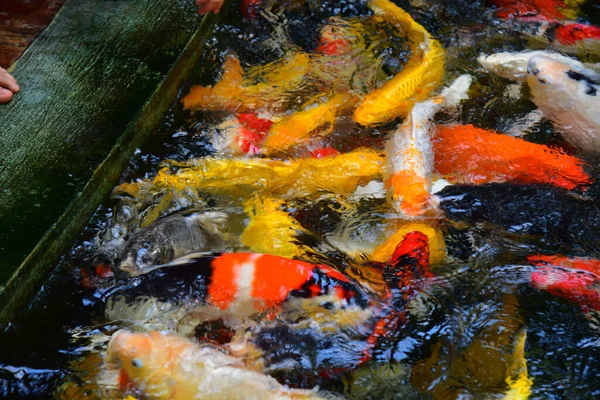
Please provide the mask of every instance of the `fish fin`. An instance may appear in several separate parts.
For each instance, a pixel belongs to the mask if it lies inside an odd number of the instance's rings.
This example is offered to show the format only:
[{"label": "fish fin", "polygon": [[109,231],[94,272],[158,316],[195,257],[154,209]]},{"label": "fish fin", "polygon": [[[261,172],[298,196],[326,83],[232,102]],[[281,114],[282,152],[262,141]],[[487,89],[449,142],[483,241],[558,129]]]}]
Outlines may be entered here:
[{"label": "fish fin", "polygon": [[509,127],[504,133],[510,136],[516,137],[520,137],[524,136],[528,134],[530,129],[534,127],[536,124],[540,123],[544,116],[541,110],[537,109],[529,113],[524,117],[522,121],[516,122]]},{"label": "fish fin", "polygon": [[211,211],[200,214],[197,219],[197,223],[199,224],[210,233],[215,234],[222,236],[227,233],[227,224],[229,217],[227,213],[216,211]]},{"label": "fish fin", "polygon": [[441,94],[445,99],[445,107],[455,107],[463,100],[469,99],[467,93],[471,85],[472,81],[471,75],[467,74],[463,74],[456,79],[452,84],[444,89]]},{"label": "fish fin", "polygon": [[195,252],[181,257],[168,263],[154,266],[150,267],[149,271],[156,269],[174,267],[184,265],[192,264],[201,259],[218,257],[222,253],[212,252]]}]

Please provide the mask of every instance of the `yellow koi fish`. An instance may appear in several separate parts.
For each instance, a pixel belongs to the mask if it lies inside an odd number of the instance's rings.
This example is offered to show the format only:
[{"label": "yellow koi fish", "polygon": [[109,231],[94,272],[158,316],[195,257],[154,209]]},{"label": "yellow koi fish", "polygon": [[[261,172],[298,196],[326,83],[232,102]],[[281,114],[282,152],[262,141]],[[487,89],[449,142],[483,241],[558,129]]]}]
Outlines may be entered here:
[{"label": "yellow koi fish", "polygon": [[309,106],[307,109],[295,113],[276,122],[271,128],[263,144],[262,153],[269,155],[276,151],[281,152],[301,143],[310,137],[311,134],[319,130],[322,136],[326,135],[332,132],[335,121],[338,116],[352,109],[359,99],[350,93],[341,93],[333,96],[323,103]]},{"label": "yellow koi fish", "polygon": [[194,86],[182,101],[185,109],[199,109],[213,111],[249,112],[261,109],[281,108],[287,100],[286,94],[300,87],[309,69],[309,55],[301,52],[291,52],[284,58],[264,66],[251,68],[245,73],[236,55],[230,54],[225,57],[222,78],[213,87]]},{"label": "yellow koi fish", "polygon": [[361,125],[368,126],[389,121],[400,116],[407,115],[414,103],[426,99],[429,95],[442,81],[444,74],[444,51],[440,43],[431,36],[422,25],[418,24],[411,16],[388,0],[369,0],[369,6],[376,15],[381,17],[407,35],[411,45],[412,57],[399,73],[381,87],[367,94],[354,112],[354,120]]},{"label": "yellow koi fish", "polygon": [[382,167],[384,160],[382,155],[372,150],[360,149],[352,152],[324,158],[309,158],[286,162],[264,159],[249,159],[245,158],[219,159],[209,157],[193,160],[187,163],[172,163],[173,166],[182,167],[174,174],[169,167],[161,169],[151,184],[155,187],[171,188],[180,191],[191,189],[200,190],[222,195],[242,196],[259,191],[281,199],[289,199],[297,197],[308,197],[326,193],[350,194],[359,186],[381,177]]},{"label": "yellow koi fish", "polygon": [[289,258],[300,258],[305,255],[307,249],[298,242],[297,234],[311,234],[302,225],[286,212],[280,208],[286,203],[281,200],[270,198],[265,199],[253,198],[245,204],[246,211],[250,216],[250,220],[246,228],[240,237],[241,243],[255,253],[264,253]]},{"label": "yellow koi fish", "polygon": [[320,399],[316,391],[310,390],[291,389],[277,382],[274,378],[246,368],[242,360],[227,355],[211,347],[203,347],[174,334],[162,334],[155,331],[148,333],[132,333],[122,329],[113,334],[107,349],[107,364],[109,368],[120,369],[122,374],[148,399],[159,400],[163,399],[176,400],[202,399],[211,400],[238,399]]}]

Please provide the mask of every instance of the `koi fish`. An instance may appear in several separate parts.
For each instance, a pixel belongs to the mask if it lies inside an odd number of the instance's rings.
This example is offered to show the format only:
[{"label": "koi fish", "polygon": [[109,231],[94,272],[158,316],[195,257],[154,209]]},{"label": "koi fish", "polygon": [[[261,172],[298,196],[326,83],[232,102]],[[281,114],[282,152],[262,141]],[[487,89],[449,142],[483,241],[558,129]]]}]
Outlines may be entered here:
[{"label": "koi fish", "polygon": [[360,149],[352,152],[333,157],[317,158],[309,158],[285,162],[266,159],[220,159],[207,157],[191,160],[185,163],[172,163],[173,167],[179,168],[174,174],[169,166],[160,170],[152,183],[153,188],[167,187],[179,191],[190,189],[206,191],[217,194],[238,196],[258,192],[267,193],[277,198],[286,199],[297,197],[308,197],[323,193],[351,194],[357,187],[380,177],[384,156],[372,150]]},{"label": "koi fish", "polygon": [[173,334],[162,334],[155,331],[148,333],[133,333],[122,329],[113,334],[107,349],[107,366],[112,369],[120,369],[127,380],[131,381],[138,390],[148,399],[188,400],[197,398],[218,400],[239,398],[250,399],[321,399],[315,390],[291,389],[278,383],[274,378],[246,368],[242,360],[229,356],[214,348],[199,345]]},{"label": "koi fish", "polygon": [[229,155],[256,155],[260,154],[262,145],[273,123],[270,119],[260,117],[256,114],[252,113],[241,113],[229,117],[223,122],[217,126],[218,133],[211,138],[211,142],[217,151]]},{"label": "koi fish", "polygon": [[493,184],[476,186],[448,186],[438,193],[441,207],[449,219],[474,223],[481,222],[488,222],[498,225],[511,233],[536,239],[537,246],[553,251],[570,252],[575,245],[579,251],[584,251],[588,254],[597,254],[600,242],[596,233],[600,228],[600,211],[594,201],[548,186]]},{"label": "koi fish", "polygon": [[506,19],[514,18],[523,21],[549,21],[571,19],[576,19],[579,7],[585,0],[491,0],[487,1],[498,8],[496,14],[499,18]]},{"label": "koi fish", "polygon": [[515,295],[502,295],[502,303],[496,307],[489,303],[475,305],[477,313],[467,312],[466,307],[460,307],[460,315],[453,319],[460,319],[458,323],[449,323],[443,338],[433,345],[430,357],[412,366],[411,382],[424,393],[434,399],[453,399],[462,398],[475,392],[480,394],[485,398],[496,398],[508,400],[526,400],[530,394],[532,383],[528,376],[524,347],[526,337],[518,311],[518,302]]},{"label": "koi fish", "polygon": [[447,88],[437,97],[415,105],[407,118],[392,135],[386,146],[389,177],[385,180],[395,210],[405,219],[411,219],[422,218],[435,209],[430,196],[431,182],[431,175],[433,171],[433,152],[431,140],[434,129],[433,118],[438,111],[445,107],[456,106],[461,100],[465,99],[472,80],[469,75],[463,75]]},{"label": "koi fish", "polygon": [[531,273],[531,282],[534,287],[544,290],[555,296],[561,297],[578,304],[583,307],[585,312],[593,310],[600,310],[600,290],[598,284],[600,280],[600,260],[579,257],[573,258],[569,258],[560,255],[554,256],[543,256],[529,256],[528,260],[530,264],[536,266],[536,270]]},{"label": "koi fish", "polygon": [[303,111],[297,112],[276,122],[271,128],[263,143],[263,153],[269,155],[275,152],[283,152],[296,145],[300,144],[317,131],[319,135],[324,136],[332,132],[337,117],[349,110],[353,110],[358,98],[350,93],[343,93],[332,96],[322,103],[313,104],[309,106]]},{"label": "koi fish", "polygon": [[354,113],[354,119],[357,123],[367,126],[390,121],[397,117],[407,115],[414,103],[425,100],[434,89],[442,82],[444,74],[444,51],[440,43],[429,34],[424,27],[419,24],[407,13],[388,0],[370,0],[368,4],[375,14],[393,25],[400,31],[406,34],[411,44],[412,57],[403,68],[401,72],[387,82],[383,86],[368,93],[359,104]]},{"label": "koi fish", "polygon": [[383,275],[388,287],[388,301],[389,309],[384,312],[380,319],[375,325],[371,334],[367,339],[367,346],[359,363],[361,365],[371,359],[373,351],[380,338],[389,336],[389,332],[399,329],[406,321],[408,304],[417,292],[420,279],[427,279],[433,276],[429,271],[429,241],[426,235],[418,231],[413,231],[406,234],[393,253],[388,262],[383,265]]},{"label": "koi fish", "polygon": [[469,125],[438,127],[433,143],[435,159],[435,168],[444,178],[453,183],[472,184],[479,184],[495,182],[514,182],[540,184],[549,184],[569,190],[590,185],[592,181],[583,168],[585,164],[582,160],[546,146],[528,142],[521,139],[499,134]]},{"label": "koi fish", "polygon": [[550,39],[551,43],[555,41],[562,45],[571,46],[584,43],[590,41],[600,40],[600,27],[578,23],[566,23],[564,24],[553,24],[543,33]]},{"label": "koi fish", "polygon": [[184,317],[189,320],[228,318],[238,320],[258,313],[274,311],[290,298],[309,298],[323,296],[336,299],[340,305],[357,305],[364,308],[367,304],[367,298],[359,286],[344,275],[331,267],[277,256],[248,253],[209,254],[197,253],[181,258],[163,266],[157,266],[151,271],[119,286],[107,295],[105,315],[112,320],[146,320],[169,313],[180,319]]},{"label": "koi fish", "polygon": [[385,241],[376,247],[370,257],[370,260],[381,263],[388,261],[390,259],[394,259],[393,255],[396,250],[397,243],[402,243],[405,237],[411,232],[417,231],[427,236],[429,256],[431,264],[439,264],[446,257],[446,250],[443,232],[439,229],[427,223],[418,223],[412,222],[410,223],[402,224],[395,232],[387,237]]},{"label": "koi fish", "polygon": [[561,132],[566,140],[574,147],[584,152],[600,152],[600,116],[595,111],[600,105],[600,98],[597,94],[599,87],[600,75],[589,69],[583,64],[576,60],[555,53],[540,51],[542,52],[500,53],[490,56],[481,56],[477,59],[486,69],[496,72],[501,76],[519,81],[526,81],[530,89],[532,99],[544,116],[550,120]]},{"label": "koi fish", "polygon": [[309,68],[309,54],[298,52],[290,52],[285,58],[264,66],[251,68],[246,72],[242,69],[239,59],[233,54],[229,54],[225,57],[222,78],[213,87],[194,86],[182,100],[185,109],[199,109],[211,111],[224,111],[246,113],[263,109],[267,110],[285,108],[286,94],[299,89]]},{"label": "koi fish", "polygon": [[300,258],[307,255],[309,248],[300,243],[299,236],[303,235],[311,238],[311,233],[306,229],[288,213],[282,210],[285,202],[277,199],[269,198],[263,200],[256,198],[249,201],[245,204],[246,213],[250,215],[250,220],[240,238],[241,243],[252,251],[259,253],[267,253],[283,257],[294,258]]},{"label": "koi fish", "polygon": [[577,60],[558,53],[544,50],[535,50],[537,51],[512,52],[502,52],[489,55],[481,55],[476,59],[483,68],[501,77],[519,82],[526,82],[528,74],[528,63],[531,58],[537,56],[544,56],[559,62],[565,63],[575,70],[582,70],[587,69],[585,65]]},{"label": "koi fish", "polygon": [[130,275],[135,276],[145,273],[145,270],[154,265],[166,264],[174,259],[193,252],[212,251],[217,251],[227,246],[224,239],[226,222],[228,218],[227,214],[219,212],[211,212],[201,213],[195,212],[170,216],[160,219],[155,223],[136,232],[128,241],[122,255],[118,270],[126,272]]},{"label": "koi fish", "polygon": [[600,81],[593,79],[594,73],[586,69],[574,69],[570,63],[565,63],[549,57],[539,55],[529,58],[527,82],[530,89],[532,98],[546,118],[550,119],[561,132],[568,143],[582,152],[595,153],[600,152],[600,102]]}]

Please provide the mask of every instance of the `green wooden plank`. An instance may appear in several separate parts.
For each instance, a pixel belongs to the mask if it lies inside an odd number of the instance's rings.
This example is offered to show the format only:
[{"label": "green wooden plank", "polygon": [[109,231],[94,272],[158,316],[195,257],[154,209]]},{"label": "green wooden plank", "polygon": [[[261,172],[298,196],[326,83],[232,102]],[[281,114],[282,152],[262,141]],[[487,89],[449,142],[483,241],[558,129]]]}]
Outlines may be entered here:
[{"label": "green wooden plank", "polygon": [[53,22],[37,39],[16,64],[14,72],[22,90],[9,105],[0,107],[0,273],[0,322],[9,320],[30,300],[58,259],[81,231],[104,197],[116,183],[134,151],[150,133],[155,132],[173,101],[182,82],[201,54],[200,50],[216,19],[212,14],[205,18],[199,29],[193,1],[185,0],[69,0]]}]

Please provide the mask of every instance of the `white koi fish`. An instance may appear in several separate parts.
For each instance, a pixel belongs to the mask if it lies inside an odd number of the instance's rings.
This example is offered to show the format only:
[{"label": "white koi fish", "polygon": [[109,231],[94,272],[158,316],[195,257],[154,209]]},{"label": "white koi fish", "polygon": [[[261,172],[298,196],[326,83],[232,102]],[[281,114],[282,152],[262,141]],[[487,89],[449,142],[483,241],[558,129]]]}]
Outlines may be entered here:
[{"label": "white koi fish", "polygon": [[434,125],[432,120],[436,113],[443,108],[456,106],[460,101],[467,98],[467,92],[470,86],[472,79],[470,75],[462,75],[450,86],[444,89],[440,95],[415,105],[406,119],[391,136],[386,146],[388,178],[386,182],[393,206],[400,215],[407,219],[416,219],[424,217],[435,207],[431,200],[431,177],[434,162],[431,138],[433,134]]}]

